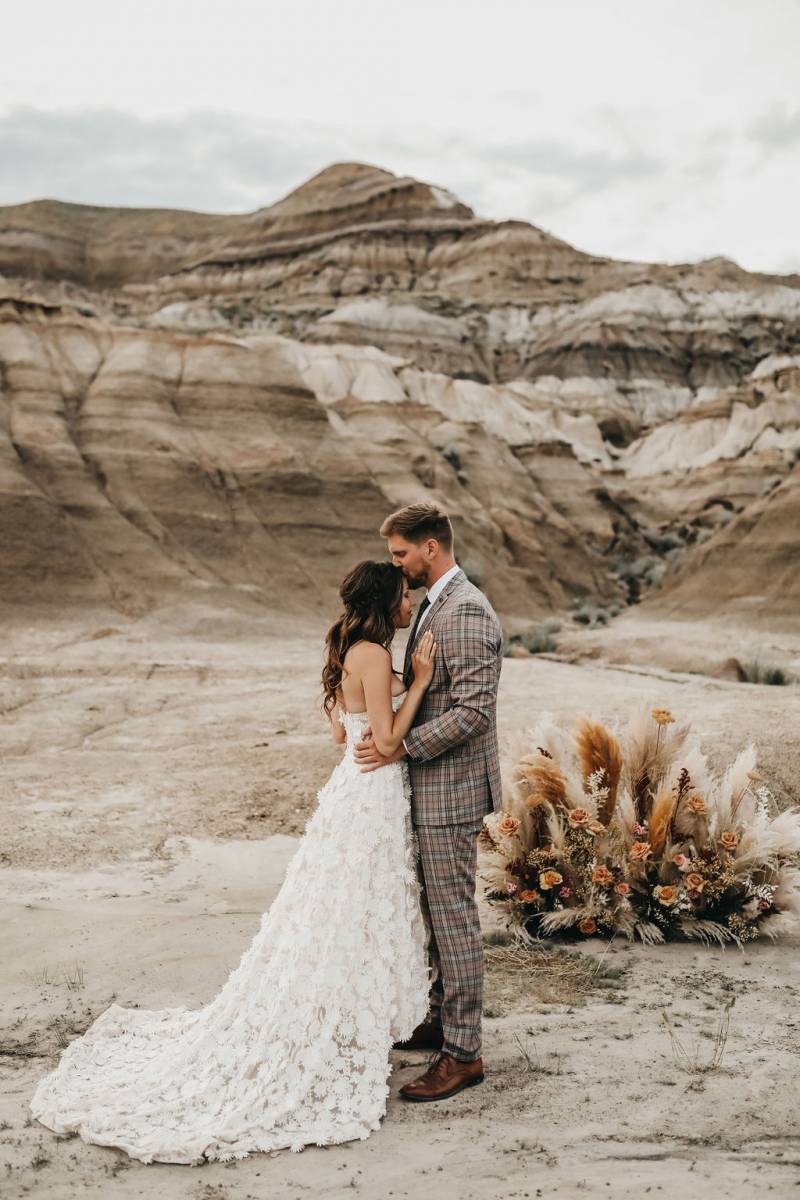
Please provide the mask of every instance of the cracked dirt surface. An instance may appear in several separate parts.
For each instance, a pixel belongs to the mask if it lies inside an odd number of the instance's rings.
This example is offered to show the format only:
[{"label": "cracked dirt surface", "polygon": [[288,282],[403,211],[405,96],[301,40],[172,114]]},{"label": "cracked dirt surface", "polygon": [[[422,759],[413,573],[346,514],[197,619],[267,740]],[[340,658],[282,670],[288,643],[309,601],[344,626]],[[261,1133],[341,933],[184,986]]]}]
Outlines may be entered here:
[{"label": "cracked dirt surface", "polygon": [[[100,611],[75,620],[43,622],[29,614],[13,624],[0,674],[4,768],[0,794],[0,882],[5,908],[0,1059],[0,1191],[5,1197],[148,1197],[237,1200],[268,1195],[444,1198],[617,1196],[689,1191],[693,1197],[789,1196],[800,1188],[800,1150],[795,1111],[800,1032],[798,940],[724,950],[681,946],[651,948],[587,941],[582,949],[619,973],[619,987],[532,1001],[522,979],[518,1003],[485,1019],[486,1083],[439,1105],[407,1106],[397,1089],[423,1066],[426,1056],[392,1054],[391,1099],[382,1129],[364,1142],[193,1168],[132,1163],[124,1154],[56,1136],[27,1119],[27,1098],[60,1049],[112,1001],[151,1007],[204,1004],[235,967],[279,885],[320,786],[339,755],[316,709],[320,631],[198,602],[135,620]],[[762,767],[782,803],[797,802],[799,689],[754,687],[668,671],[664,641],[681,633],[663,626],[658,669],[633,655],[633,626],[622,671],[598,656],[566,662],[539,658],[504,662],[500,706],[501,729],[509,745],[546,709],[565,719],[583,708],[614,721],[643,699],[692,718],[711,757],[721,762],[751,737],[762,750]],[[689,1053],[706,1062],[724,1003],[735,996],[727,1047],[719,1070],[693,1073],[681,1067],[661,1015],[666,1010]],[[487,930],[497,915],[485,910]]]}]

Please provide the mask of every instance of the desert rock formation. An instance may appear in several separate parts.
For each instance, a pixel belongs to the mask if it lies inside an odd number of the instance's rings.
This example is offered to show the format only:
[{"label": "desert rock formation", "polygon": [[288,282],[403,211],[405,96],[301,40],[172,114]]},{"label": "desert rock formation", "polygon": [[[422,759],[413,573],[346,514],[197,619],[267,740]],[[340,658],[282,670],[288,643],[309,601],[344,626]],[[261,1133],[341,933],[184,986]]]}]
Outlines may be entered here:
[{"label": "desert rock formation", "polygon": [[713,596],[718,611],[740,612],[742,597],[757,595],[747,619],[797,620],[785,574],[796,561],[799,535],[791,521],[800,441],[800,277],[754,275],[721,258],[684,266],[617,262],[586,254],[524,221],[485,221],[443,188],[363,164],[341,162],[325,169],[273,206],[242,215],[100,208],[43,200],[3,209],[0,224],[0,528],[4,550],[0,597],[11,604],[104,600],[126,612],[146,612],[169,590],[186,586],[237,588],[279,608],[289,587],[308,610],[330,609],[336,582],[350,561],[381,551],[375,530],[385,510],[425,495],[440,499],[456,517],[461,558],[513,624],[587,600],[598,606],[638,599],[694,614]]}]

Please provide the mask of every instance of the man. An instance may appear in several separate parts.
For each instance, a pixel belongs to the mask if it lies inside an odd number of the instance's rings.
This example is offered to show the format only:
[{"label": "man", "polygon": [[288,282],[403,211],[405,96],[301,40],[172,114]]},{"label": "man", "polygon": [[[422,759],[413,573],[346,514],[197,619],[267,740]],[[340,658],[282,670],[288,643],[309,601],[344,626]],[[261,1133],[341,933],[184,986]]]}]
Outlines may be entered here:
[{"label": "man", "polygon": [[401,567],[411,586],[428,588],[407,643],[404,672],[407,685],[410,680],[411,649],[422,628],[431,630],[437,646],[434,676],[403,746],[390,760],[379,755],[368,730],[355,755],[368,770],[407,757],[412,787],[412,817],[419,843],[423,909],[430,933],[429,951],[433,974],[429,1015],[408,1040],[394,1048],[439,1050],[429,1069],[419,1079],[401,1088],[400,1095],[410,1101],[436,1101],[482,1081],[481,1022],[483,983],[483,948],[475,891],[477,837],[487,813],[502,807],[496,723],[496,700],[502,661],[502,634],[498,618],[484,594],[469,581],[453,556],[453,530],[447,514],[430,503],[409,505],[386,518],[381,528],[394,564]]}]

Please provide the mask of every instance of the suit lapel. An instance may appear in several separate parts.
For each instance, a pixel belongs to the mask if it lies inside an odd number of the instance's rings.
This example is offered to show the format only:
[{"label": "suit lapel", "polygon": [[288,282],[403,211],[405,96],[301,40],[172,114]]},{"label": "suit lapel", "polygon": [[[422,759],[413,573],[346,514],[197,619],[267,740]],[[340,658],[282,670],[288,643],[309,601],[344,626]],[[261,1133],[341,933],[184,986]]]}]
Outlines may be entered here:
[{"label": "suit lapel", "polygon": [[[459,584],[467,578],[460,568],[447,583],[427,612],[425,627],[429,629],[435,617],[440,611],[447,599]],[[412,637],[409,636],[405,652],[403,675],[406,686],[410,685],[411,655],[413,647]],[[414,633],[417,627],[415,622]]]}]

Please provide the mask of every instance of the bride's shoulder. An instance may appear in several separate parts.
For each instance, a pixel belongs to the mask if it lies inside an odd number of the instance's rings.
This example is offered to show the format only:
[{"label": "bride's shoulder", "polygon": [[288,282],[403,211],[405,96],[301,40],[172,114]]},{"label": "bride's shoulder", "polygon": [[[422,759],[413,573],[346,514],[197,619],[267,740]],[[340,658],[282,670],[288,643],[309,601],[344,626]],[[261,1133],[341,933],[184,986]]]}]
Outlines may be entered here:
[{"label": "bride's shoulder", "polygon": [[350,647],[345,655],[345,659],[355,663],[361,663],[365,665],[376,662],[387,661],[391,664],[391,653],[386,647],[374,642],[363,640]]}]

